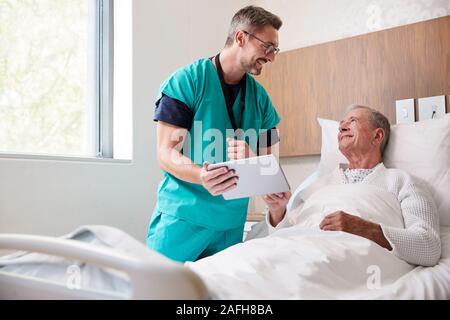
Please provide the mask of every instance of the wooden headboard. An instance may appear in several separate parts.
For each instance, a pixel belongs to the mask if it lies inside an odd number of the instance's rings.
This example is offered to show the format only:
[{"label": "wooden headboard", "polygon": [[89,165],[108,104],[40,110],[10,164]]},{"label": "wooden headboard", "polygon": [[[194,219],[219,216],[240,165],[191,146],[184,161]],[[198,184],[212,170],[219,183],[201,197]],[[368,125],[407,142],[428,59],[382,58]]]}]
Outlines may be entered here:
[{"label": "wooden headboard", "polygon": [[370,106],[384,113],[395,124],[395,100],[450,94],[450,16],[427,21],[290,51],[278,55],[275,63],[268,64],[262,74],[257,78],[267,90],[282,120],[280,126],[281,145],[280,152],[281,156],[320,155],[321,136],[316,117],[340,120],[347,106],[354,103]]}]

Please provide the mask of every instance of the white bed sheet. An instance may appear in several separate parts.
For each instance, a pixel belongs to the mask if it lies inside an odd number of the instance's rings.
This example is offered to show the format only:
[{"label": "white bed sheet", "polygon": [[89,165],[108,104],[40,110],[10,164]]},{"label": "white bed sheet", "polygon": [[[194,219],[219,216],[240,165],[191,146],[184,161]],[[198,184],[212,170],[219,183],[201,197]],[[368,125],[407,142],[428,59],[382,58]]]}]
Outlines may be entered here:
[{"label": "white bed sheet", "polygon": [[[309,298],[289,294],[290,289],[305,280],[300,277],[287,277],[288,281],[280,282],[280,278],[271,278],[265,277],[266,273],[260,266],[269,270],[273,267],[268,262],[264,263],[265,254],[270,256],[273,248],[266,247],[262,255],[260,250],[253,250],[254,241],[271,243],[271,236],[263,239],[258,239],[237,245],[214,256],[204,259],[192,264],[188,263],[186,267],[197,273],[206,285],[213,299],[292,299]],[[334,286],[334,292],[319,292],[312,298],[319,299],[328,299],[332,298],[343,299],[450,299],[450,227],[441,227],[442,256],[438,264],[434,267],[411,267],[411,270],[388,286],[379,290],[342,292],[342,284]],[[104,239],[118,239],[108,243],[109,247],[130,253],[145,253],[145,246],[128,236],[124,236],[124,231],[109,227],[98,227],[86,226],[77,230],[89,230],[94,233],[99,242],[105,243]],[[95,278],[95,282],[85,285],[91,287],[113,289],[110,285],[114,280],[113,276],[118,276],[108,272],[101,273],[93,267],[82,271],[91,279]],[[36,276],[42,276],[46,274],[45,270],[32,268],[28,257],[26,265],[23,265],[17,269],[18,273]],[[239,263],[253,260],[254,257],[260,260],[259,270],[248,264]],[[75,231],[71,235],[81,241],[93,242],[93,237],[79,237]],[[240,247],[249,248],[240,255],[232,252],[240,251]],[[45,264],[40,254],[39,261],[40,268],[45,268]],[[296,270],[284,269],[285,274],[294,274]],[[127,283],[120,282],[123,289],[129,291]],[[176,283],[167,283],[176,292]],[[56,261],[52,259],[48,265],[53,268]],[[284,241],[290,241],[289,236],[279,242],[282,246]],[[8,271],[13,271],[13,264],[9,263]],[[215,261],[212,268],[207,261]],[[66,272],[60,272],[59,276],[67,276]],[[280,260],[280,265],[286,264],[287,261]],[[52,279],[56,278],[59,274],[53,274]],[[352,240],[353,235],[348,235],[351,242]],[[262,242],[260,247],[264,249],[264,243]],[[217,271],[218,264],[222,270]],[[101,285],[99,281],[107,281]],[[114,289],[118,290],[118,286],[114,285]],[[22,260],[26,256],[20,255]],[[257,280],[258,275],[262,281]],[[101,233],[95,234],[100,229]],[[2,263],[5,267],[5,259]],[[108,275],[112,278],[107,279]],[[97,277],[100,273],[101,277]]]},{"label": "white bed sheet", "polygon": [[[305,269],[302,263],[298,263],[297,258],[307,257],[318,253],[313,251],[305,253],[311,242],[305,242],[293,227],[288,230],[281,230],[284,234],[277,233],[265,238],[252,240],[247,243],[237,245],[211,257],[206,258],[194,263],[187,263],[188,267],[199,274],[206,284],[213,298],[238,300],[245,299],[399,299],[450,299],[450,227],[441,227],[442,251],[442,256],[438,264],[433,267],[415,267],[411,266],[410,271],[398,278],[392,279],[398,270],[390,270],[392,276],[379,288],[369,288],[365,285],[359,286],[355,283],[362,275],[351,275],[351,284],[343,280],[342,276],[346,272],[341,266],[348,267],[348,273],[352,274],[360,261],[350,252],[343,253],[338,250],[339,255],[331,254],[331,258],[325,256],[325,260],[336,259],[333,263],[326,266],[322,278],[318,277],[313,270],[307,274],[301,274],[311,266]],[[363,248],[362,242],[356,241],[356,236],[347,234],[343,237],[339,233],[329,234],[325,237],[330,237],[329,244],[334,240]],[[370,253],[375,259],[383,256],[374,243]],[[354,269],[346,263],[344,255],[356,262]],[[387,264],[381,264],[381,270],[389,269]],[[397,263],[394,258],[385,263]],[[382,274],[382,279],[390,277]],[[332,272],[336,274],[335,279]]]}]

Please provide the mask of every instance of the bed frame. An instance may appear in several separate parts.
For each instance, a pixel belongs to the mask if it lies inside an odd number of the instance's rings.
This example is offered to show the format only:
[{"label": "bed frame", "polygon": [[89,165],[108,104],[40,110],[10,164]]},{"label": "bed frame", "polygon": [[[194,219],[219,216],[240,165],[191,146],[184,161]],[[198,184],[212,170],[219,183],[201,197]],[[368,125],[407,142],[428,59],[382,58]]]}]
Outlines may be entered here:
[{"label": "bed frame", "polygon": [[140,259],[115,251],[109,248],[91,245],[74,240],[38,236],[11,234],[1,234],[0,239],[0,250],[20,250],[30,252],[35,252],[68,258],[84,262],[101,267],[112,268],[126,273],[130,279],[132,292],[129,296],[117,293],[104,291],[81,289],[72,289],[67,286],[51,281],[0,271],[0,299],[37,299],[41,300],[54,299],[62,300],[73,299],[169,299],[207,299],[209,295],[203,282],[196,274],[181,264],[176,263],[164,258],[156,253]]}]

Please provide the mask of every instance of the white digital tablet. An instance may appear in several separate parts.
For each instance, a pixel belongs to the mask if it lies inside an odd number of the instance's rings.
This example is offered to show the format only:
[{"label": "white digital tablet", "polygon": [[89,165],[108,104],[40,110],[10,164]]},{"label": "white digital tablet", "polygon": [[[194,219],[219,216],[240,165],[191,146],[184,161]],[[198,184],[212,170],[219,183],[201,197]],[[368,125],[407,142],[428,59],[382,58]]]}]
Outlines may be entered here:
[{"label": "white digital tablet", "polygon": [[267,155],[256,157],[230,161],[214,164],[210,164],[208,168],[210,170],[222,167],[226,167],[235,170],[236,175],[239,177],[236,188],[223,194],[224,199],[229,200],[261,195],[284,192],[290,191],[290,187],[283,171],[274,155]]}]

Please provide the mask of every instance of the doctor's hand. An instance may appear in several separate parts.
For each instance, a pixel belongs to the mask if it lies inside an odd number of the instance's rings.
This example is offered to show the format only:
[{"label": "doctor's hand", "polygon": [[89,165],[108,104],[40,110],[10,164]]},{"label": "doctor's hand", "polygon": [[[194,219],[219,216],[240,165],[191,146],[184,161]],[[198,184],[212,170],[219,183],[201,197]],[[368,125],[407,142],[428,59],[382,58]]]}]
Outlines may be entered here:
[{"label": "doctor's hand", "polygon": [[320,224],[320,229],[324,231],[341,231],[357,235],[373,241],[385,248],[389,250],[393,250],[389,242],[384,236],[382,229],[380,225],[363,219],[357,216],[352,215],[347,213],[343,211],[337,211],[325,217]]},{"label": "doctor's hand", "polygon": [[281,193],[270,194],[263,196],[263,200],[264,200],[269,209],[269,219],[272,226],[276,226],[282,221],[284,217],[286,212],[287,204],[291,196],[291,192],[283,192]]},{"label": "doctor's hand", "polygon": [[200,181],[203,186],[211,195],[216,196],[220,195],[235,188],[237,186],[238,178],[233,170],[230,170],[226,167],[217,168],[212,170],[208,170],[209,163],[206,161],[201,169],[200,176]]},{"label": "doctor's hand", "polygon": [[228,147],[227,150],[228,158],[231,160],[235,160],[247,158],[254,157],[256,156],[246,142],[242,140],[238,140],[230,138],[227,138],[227,143]]}]

